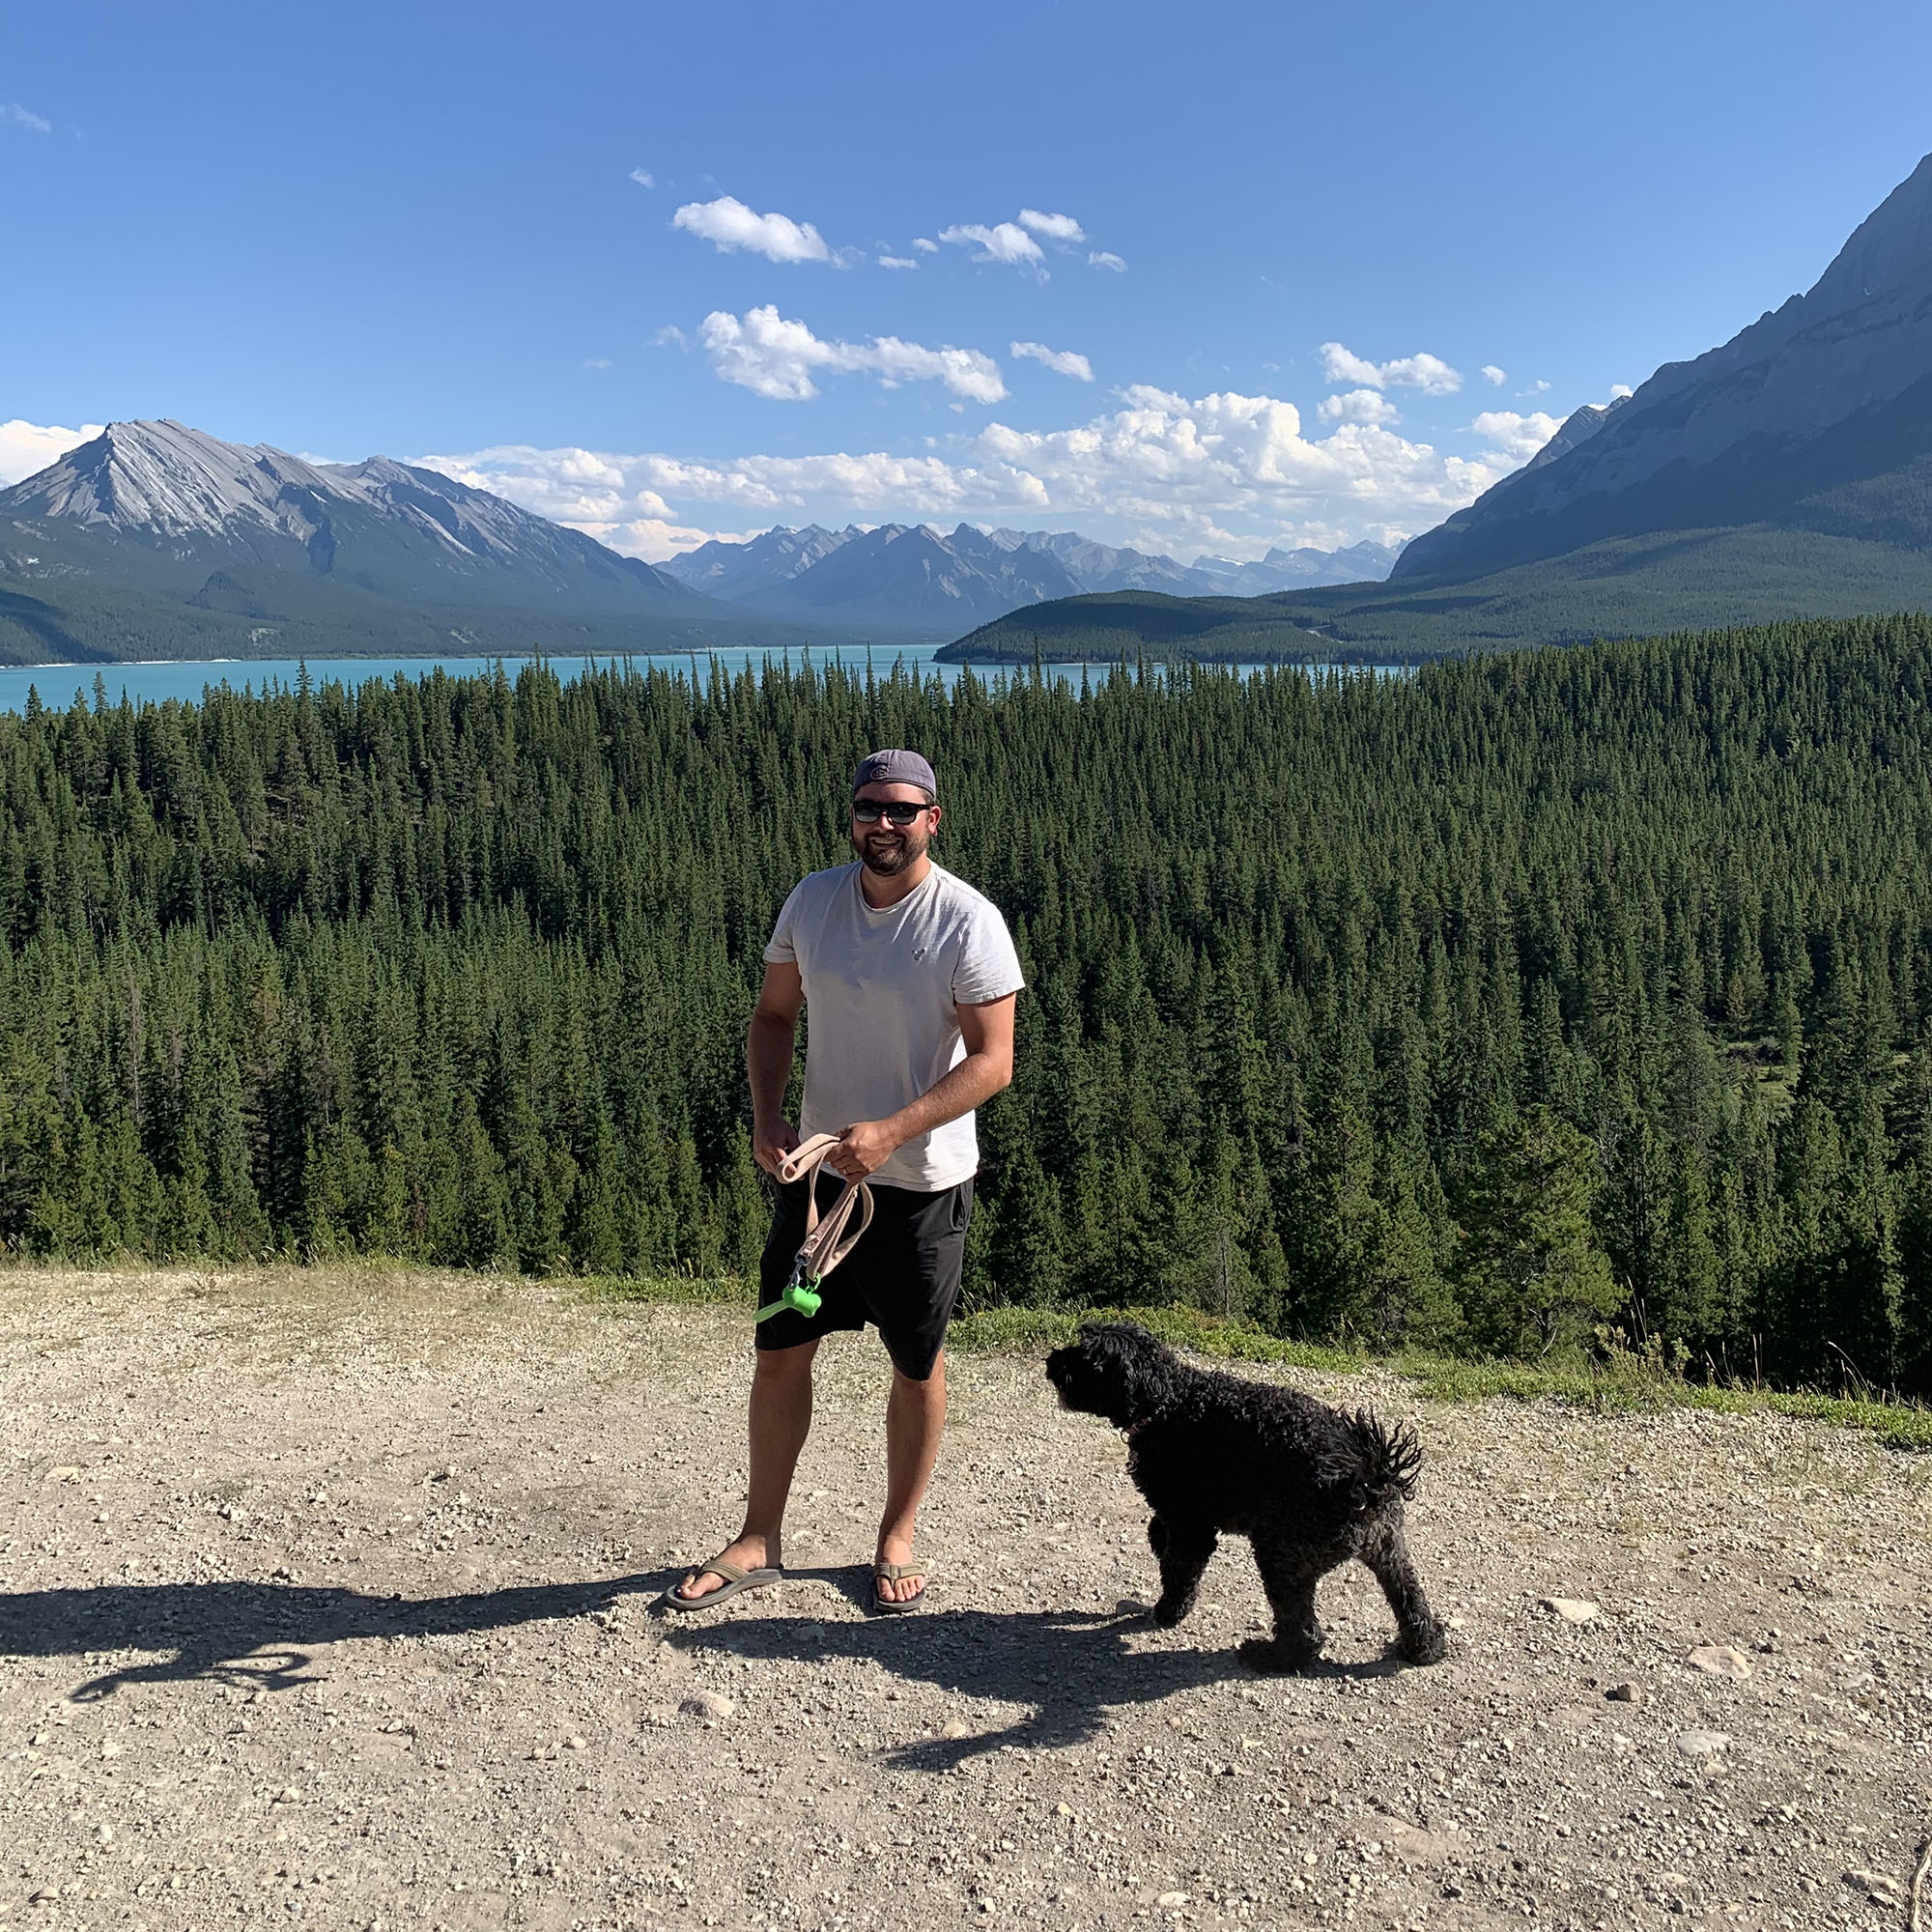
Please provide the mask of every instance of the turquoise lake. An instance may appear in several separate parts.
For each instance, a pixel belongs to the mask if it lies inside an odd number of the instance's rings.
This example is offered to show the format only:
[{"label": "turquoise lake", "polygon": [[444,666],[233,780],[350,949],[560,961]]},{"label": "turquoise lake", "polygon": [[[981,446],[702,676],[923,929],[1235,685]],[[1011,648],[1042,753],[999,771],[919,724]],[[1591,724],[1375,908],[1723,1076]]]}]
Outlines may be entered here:
[{"label": "turquoise lake", "polygon": [[[22,713],[33,690],[44,706],[67,709],[78,690],[91,704],[99,672],[111,704],[125,694],[132,702],[199,701],[208,687],[263,690],[274,684],[294,687],[302,668],[299,660],[215,660],[16,667],[0,667],[0,711]],[[370,680],[426,676],[439,668],[455,677],[486,674],[498,660],[485,655],[442,658],[313,658],[306,665],[313,683],[337,682],[353,688]],[[837,654],[836,660],[863,673],[868,664],[876,675],[887,675],[897,662],[926,676],[936,672],[950,685],[958,678],[960,666],[933,664],[938,644]],[[784,659],[768,651],[740,648],[696,657],[687,654],[635,657],[629,661],[640,669],[655,668],[685,676],[708,677],[712,659],[732,672]],[[1099,680],[1109,673],[1110,664],[1050,666],[1053,675],[1077,684],[1084,675]],[[565,681],[582,674],[585,661],[552,657],[547,661]],[[1019,668],[980,665],[976,673],[985,679]],[[504,656],[501,661],[511,676],[531,658]],[[1406,674],[1408,667],[1373,667],[1381,674]],[[823,667],[835,658],[814,652],[810,661]],[[1260,667],[1244,665],[1231,668],[1244,676]]]}]

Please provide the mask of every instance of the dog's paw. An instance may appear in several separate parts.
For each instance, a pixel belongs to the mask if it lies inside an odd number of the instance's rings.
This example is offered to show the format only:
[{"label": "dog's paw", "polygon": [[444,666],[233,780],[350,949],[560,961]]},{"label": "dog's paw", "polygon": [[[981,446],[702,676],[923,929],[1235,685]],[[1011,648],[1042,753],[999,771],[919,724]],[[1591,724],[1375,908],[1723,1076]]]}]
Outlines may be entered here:
[{"label": "dog's paw", "polygon": [[1271,1640],[1249,1639],[1238,1646],[1238,1655],[1242,1662],[1260,1674],[1270,1675],[1293,1674],[1311,1666],[1319,1661],[1321,1650],[1303,1645],[1293,1645]]},{"label": "dog's paw", "polygon": [[1433,1664],[1443,1661],[1450,1655],[1446,1630],[1437,1625],[1431,1625],[1428,1629],[1404,1634],[1397,1645],[1398,1654],[1405,1662],[1419,1665]]}]

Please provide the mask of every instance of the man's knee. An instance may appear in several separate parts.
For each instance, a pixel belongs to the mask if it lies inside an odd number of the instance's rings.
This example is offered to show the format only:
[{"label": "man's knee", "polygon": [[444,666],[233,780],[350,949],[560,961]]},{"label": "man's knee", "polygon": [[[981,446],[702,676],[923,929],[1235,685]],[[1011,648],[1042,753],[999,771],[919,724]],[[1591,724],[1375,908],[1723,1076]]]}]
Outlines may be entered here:
[{"label": "man's knee", "polygon": [[754,1377],[757,1381],[773,1387],[784,1387],[810,1381],[813,1359],[820,1344],[815,1338],[792,1347],[781,1349],[763,1349],[756,1351]]},{"label": "man's knee", "polygon": [[945,1356],[942,1349],[934,1357],[922,1376],[913,1374],[896,1360],[893,1362],[893,1379],[895,1387],[902,1387],[912,1396],[924,1399],[936,1393],[943,1394],[945,1386]]}]

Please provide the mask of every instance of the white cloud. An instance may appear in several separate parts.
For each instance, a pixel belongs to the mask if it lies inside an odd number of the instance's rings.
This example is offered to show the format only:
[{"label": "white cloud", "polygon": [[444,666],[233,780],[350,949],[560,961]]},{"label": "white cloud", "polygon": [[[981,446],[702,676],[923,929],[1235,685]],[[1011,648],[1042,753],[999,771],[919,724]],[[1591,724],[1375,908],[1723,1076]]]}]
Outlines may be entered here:
[{"label": "white cloud", "polygon": [[688,350],[691,340],[682,329],[674,325],[668,324],[661,327],[650,339],[653,346],[674,346]]},{"label": "white cloud", "polygon": [[101,434],[103,424],[83,425],[78,431],[58,426],[39,426],[20,419],[0,422],[0,487],[12,484],[32,475],[55,462],[69,450]]},{"label": "white cloud", "polygon": [[949,347],[930,349],[888,335],[861,344],[816,338],[805,323],[782,318],[774,304],[751,309],[742,319],[721,310],[707,315],[698,331],[715,372],[723,379],[773,399],[805,400],[817,394],[813,371],[872,373],[888,387],[908,382],[937,379],[955,396],[982,403],[998,402],[1007,392],[996,363],[981,352]]},{"label": "white cloud", "polygon": [[606,370],[612,366],[610,358],[593,357],[584,359],[582,365],[585,369],[594,370]]},{"label": "white cloud", "polygon": [[1490,425],[1492,447],[1472,458],[1447,454],[1371,423],[1345,422],[1323,437],[1309,438],[1295,407],[1273,397],[1219,393],[1192,400],[1146,385],[1127,389],[1119,407],[1064,429],[1034,433],[992,422],[978,434],[932,440],[922,456],[883,452],[698,459],[514,446],[419,460],[638,554],[662,555],[690,543],[706,508],[722,523],[982,518],[1114,529],[1149,548],[1191,556],[1194,548],[1248,554],[1272,542],[1336,544],[1371,535],[1383,542],[1430,526],[1470,501],[1523,459],[1503,443],[1531,444],[1533,417]]},{"label": "white cloud", "polygon": [[1412,386],[1433,397],[1453,393],[1462,387],[1463,375],[1438,357],[1427,352],[1378,364],[1358,356],[1338,342],[1326,342],[1320,349],[1326,380],[1333,384],[1348,383],[1378,389],[1394,386]]},{"label": "white cloud", "polygon": [[1487,364],[1482,366],[1480,373],[1484,379],[1493,385],[1499,386],[1507,381],[1507,372],[1495,364]]},{"label": "white cloud", "polygon": [[917,252],[933,254],[939,252],[939,244],[929,239],[923,237],[915,237],[912,245]]},{"label": "white cloud", "polygon": [[1318,407],[1318,414],[1324,421],[1389,426],[1400,422],[1401,416],[1397,408],[1376,389],[1364,387],[1326,397]]},{"label": "white cloud", "polygon": [[1040,343],[1013,341],[1009,345],[1009,352],[1014,357],[1036,360],[1054,372],[1090,384],[1094,379],[1090,359],[1083,354],[1067,351],[1057,352]]},{"label": "white cloud", "polygon": [[734,197],[725,195],[709,203],[688,203],[675,210],[672,226],[712,242],[721,252],[739,250],[760,254],[777,263],[830,262],[832,252],[812,223],[797,223],[781,213],[759,214]]},{"label": "white cloud", "polygon": [[1110,251],[1097,251],[1089,254],[1088,260],[1091,267],[1102,269],[1115,272],[1125,272],[1127,266],[1122,258]]},{"label": "white cloud", "polygon": [[1512,467],[1527,461],[1543,447],[1560,427],[1559,419],[1544,412],[1536,412],[1525,414],[1508,411],[1479,412],[1469,427],[1508,458]]},{"label": "white cloud", "polygon": [[47,119],[16,102],[0,105],[0,121],[9,121],[31,131],[45,134],[52,132],[52,125]]},{"label": "white cloud", "polygon": [[1611,400],[1632,396],[1634,392],[1632,386],[1624,384],[1619,383],[1611,384],[1610,395]]},{"label": "white cloud", "polygon": [[1549,382],[1539,378],[1526,389],[1517,392],[1519,397],[1528,397],[1546,393],[1550,389],[1551,385]]},{"label": "white cloud", "polygon": [[1018,219],[1022,227],[1052,242],[1068,244],[1080,243],[1086,240],[1085,232],[1075,218],[1063,213],[1051,213],[1024,208],[1020,212]]},{"label": "white cloud", "polygon": [[934,456],[910,457],[881,452],[786,457],[755,455],[719,461],[691,460],[655,453],[633,455],[510,445],[456,456],[425,456],[421,463],[472,485],[495,492],[541,515],[581,529],[626,553],[657,558],[703,540],[710,532],[673,511],[668,500],[714,505],[757,527],[812,514],[850,516],[872,522],[909,516],[945,518],[975,508],[1045,510],[1045,493],[1030,478],[988,473]]},{"label": "white cloud", "polygon": [[655,176],[639,167],[631,171],[628,179],[648,189],[656,186]]},{"label": "white cloud", "polygon": [[876,258],[878,266],[890,270],[918,270],[919,262],[914,258],[899,257],[889,254],[881,254]]},{"label": "white cloud", "polygon": [[990,227],[980,224],[956,224],[941,230],[939,240],[944,242],[977,247],[974,261],[1028,268],[1044,279],[1046,275],[1043,252],[1031,235],[1014,222],[1005,221]]},{"label": "white cloud", "polygon": [[1369,517],[1415,527],[1465,503],[1502,473],[1496,462],[1445,457],[1375,425],[1347,423],[1320,440],[1303,437],[1299,412],[1280,399],[1221,393],[1191,401],[1149,386],[1125,390],[1123,409],[1070,430],[1025,434],[993,423],[973,441],[978,455],[1037,479],[1057,509],[1100,511],[1162,526],[1196,512],[1224,519],[1232,515]]}]

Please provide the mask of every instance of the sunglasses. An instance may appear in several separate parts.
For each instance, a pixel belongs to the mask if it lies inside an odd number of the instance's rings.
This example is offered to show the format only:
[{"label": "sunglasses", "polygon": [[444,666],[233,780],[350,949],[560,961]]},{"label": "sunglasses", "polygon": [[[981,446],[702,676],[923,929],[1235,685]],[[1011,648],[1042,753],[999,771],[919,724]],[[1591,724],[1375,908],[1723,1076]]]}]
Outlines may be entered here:
[{"label": "sunglasses", "polygon": [[854,821],[861,824],[873,824],[883,817],[893,828],[901,829],[909,827],[931,807],[926,803],[895,801],[889,802],[857,799],[852,802],[851,810]]}]

